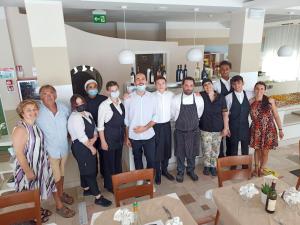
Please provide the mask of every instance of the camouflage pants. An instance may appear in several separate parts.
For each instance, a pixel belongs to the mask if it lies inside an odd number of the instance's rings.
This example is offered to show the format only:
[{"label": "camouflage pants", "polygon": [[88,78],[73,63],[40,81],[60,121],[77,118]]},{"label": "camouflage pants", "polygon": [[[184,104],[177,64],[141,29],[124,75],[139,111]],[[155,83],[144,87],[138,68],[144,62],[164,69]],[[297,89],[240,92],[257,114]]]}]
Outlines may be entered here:
[{"label": "camouflage pants", "polygon": [[218,158],[220,148],[220,144],[222,139],[221,134],[221,132],[210,132],[202,131],[201,129],[201,143],[202,151],[204,155],[204,166],[207,167],[216,167],[216,163]]}]

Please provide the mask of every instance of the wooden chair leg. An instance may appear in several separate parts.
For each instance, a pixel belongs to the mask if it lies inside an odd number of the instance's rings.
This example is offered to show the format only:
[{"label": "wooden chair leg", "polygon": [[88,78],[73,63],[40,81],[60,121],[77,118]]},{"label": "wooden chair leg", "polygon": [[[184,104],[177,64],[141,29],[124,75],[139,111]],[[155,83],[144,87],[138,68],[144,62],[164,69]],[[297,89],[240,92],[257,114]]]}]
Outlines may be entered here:
[{"label": "wooden chair leg", "polygon": [[300,178],[299,176],[296,186],[297,191],[298,190],[300,186]]},{"label": "wooden chair leg", "polygon": [[217,215],[216,213],[215,221],[214,225],[217,225],[219,223],[220,213],[218,209],[217,211]]}]

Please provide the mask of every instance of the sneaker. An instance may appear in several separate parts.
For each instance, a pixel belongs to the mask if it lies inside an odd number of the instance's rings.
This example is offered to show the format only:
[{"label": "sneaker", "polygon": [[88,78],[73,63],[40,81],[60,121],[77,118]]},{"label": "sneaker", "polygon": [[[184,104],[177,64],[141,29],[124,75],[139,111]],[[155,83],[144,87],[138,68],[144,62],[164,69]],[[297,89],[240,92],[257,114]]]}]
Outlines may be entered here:
[{"label": "sneaker", "polygon": [[193,181],[197,181],[198,180],[198,176],[193,172],[187,172],[187,174]]},{"label": "sneaker", "polygon": [[105,198],[101,195],[99,199],[95,199],[94,203],[101,206],[106,207],[110,206],[112,203],[111,201]]},{"label": "sneaker", "polygon": [[210,172],[212,176],[217,176],[217,171],[215,167],[210,167]]},{"label": "sneaker", "polygon": [[182,174],[177,174],[176,179],[177,182],[182,183],[184,179],[184,175]]},{"label": "sneaker", "polygon": [[210,168],[208,167],[204,167],[203,172],[204,175],[208,176],[210,172]]}]

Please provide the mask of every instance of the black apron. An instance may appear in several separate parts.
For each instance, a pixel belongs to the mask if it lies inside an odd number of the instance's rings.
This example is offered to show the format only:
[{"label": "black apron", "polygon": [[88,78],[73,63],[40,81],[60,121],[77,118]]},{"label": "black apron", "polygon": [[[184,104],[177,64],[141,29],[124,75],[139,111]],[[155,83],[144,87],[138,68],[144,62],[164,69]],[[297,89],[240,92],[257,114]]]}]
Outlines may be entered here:
[{"label": "black apron", "polygon": [[248,118],[250,110],[250,105],[247,97],[245,91],[243,91],[244,93],[244,98],[242,104],[240,104],[234,92],[232,92],[232,103],[229,116],[229,127],[231,134],[231,135],[230,139],[234,141],[241,141],[239,140],[248,141],[250,140],[250,131]]},{"label": "black apron", "polygon": [[156,148],[155,159],[156,162],[161,162],[162,160],[166,160],[171,158],[171,140],[172,136],[171,131],[171,123],[169,122],[165,122],[167,123],[158,123],[154,125],[155,137]]},{"label": "black apron", "polygon": [[122,111],[121,115],[112,102],[110,105],[112,112],[113,110],[113,115],[110,121],[104,124],[105,129],[104,132],[105,139],[108,145],[108,150],[112,149],[113,150],[118,149],[122,149],[124,140],[125,128],[124,120],[125,118],[125,111],[124,107],[122,103],[120,105]]},{"label": "black apron", "polygon": [[199,155],[200,135],[199,126],[199,120],[197,111],[197,107],[195,101],[195,97],[193,93],[193,104],[187,105],[182,104],[183,93],[181,97],[181,102],[179,115],[175,123],[174,140],[175,156],[182,157],[191,158]]},{"label": "black apron", "polygon": [[228,95],[229,93],[233,92],[233,89],[230,85],[230,90],[228,91],[224,83],[220,80],[221,89],[221,93],[220,94],[224,96]]},{"label": "black apron", "polygon": [[[72,152],[74,156],[78,163],[80,174],[81,175],[90,175],[95,174],[97,173],[97,169],[96,165],[97,161],[97,155],[92,155],[92,152],[82,143],[77,139],[73,141],[71,146]],[[83,120],[85,125],[85,131],[86,135],[89,139],[93,139],[94,133],[96,126],[94,120],[90,117],[89,117],[92,123],[89,123],[89,122],[86,118],[82,117]]]}]

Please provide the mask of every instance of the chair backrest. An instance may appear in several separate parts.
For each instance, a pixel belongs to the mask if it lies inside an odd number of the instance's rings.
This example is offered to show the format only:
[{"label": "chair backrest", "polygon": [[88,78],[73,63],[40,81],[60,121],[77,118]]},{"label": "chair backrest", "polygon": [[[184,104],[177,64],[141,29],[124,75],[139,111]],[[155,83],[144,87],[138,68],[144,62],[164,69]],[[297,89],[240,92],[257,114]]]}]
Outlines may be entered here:
[{"label": "chair backrest", "polygon": [[[235,179],[249,179],[251,178],[252,166],[252,155],[244,155],[240,156],[231,156],[227,157],[219,158],[217,162],[217,170],[219,187],[222,187],[224,181]],[[234,167],[239,166],[242,165],[247,165],[248,168],[234,169],[231,168]],[[223,169],[227,168],[226,169],[226,170]]]},{"label": "chair backrest", "polygon": [[300,177],[299,175],[298,180],[296,186],[296,190],[298,190],[300,186]]},{"label": "chair backrest", "polygon": [[[151,199],[152,197],[153,199],[153,182],[154,170],[152,169],[141,169],[143,170],[138,170],[117,174],[112,176],[113,192],[114,190],[115,200],[116,206],[119,207],[120,205],[120,201],[131,198],[136,197],[146,196],[149,195]],[[134,182],[135,183],[140,180],[146,180],[147,182],[141,185],[136,185],[128,187],[119,187],[122,185]]]},{"label": "chair backrest", "polygon": [[[0,196],[0,218],[1,224],[5,224],[9,225],[22,222],[33,220],[35,219],[37,225],[41,225],[40,201],[40,197],[39,190],[34,190],[32,191],[26,191],[7,194],[9,195]],[[27,203],[34,203],[33,207],[28,207],[28,206],[20,208],[20,205]],[[6,207],[15,207],[18,209],[5,210]]]}]

